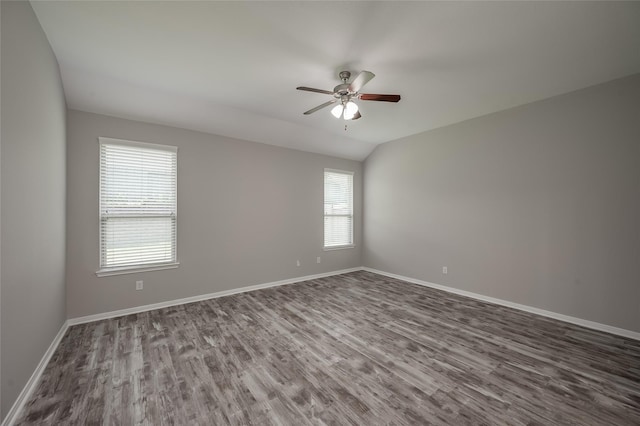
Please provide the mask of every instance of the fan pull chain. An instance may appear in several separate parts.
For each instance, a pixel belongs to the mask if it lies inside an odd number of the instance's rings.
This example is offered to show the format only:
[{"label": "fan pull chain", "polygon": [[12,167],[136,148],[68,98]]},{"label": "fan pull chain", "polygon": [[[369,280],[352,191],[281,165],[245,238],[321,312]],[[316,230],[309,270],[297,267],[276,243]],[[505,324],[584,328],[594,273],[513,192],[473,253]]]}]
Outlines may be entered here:
[{"label": "fan pull chain", "polygon": [[344,130],[347,131],[347,124],[345,124],[345,126]]}]

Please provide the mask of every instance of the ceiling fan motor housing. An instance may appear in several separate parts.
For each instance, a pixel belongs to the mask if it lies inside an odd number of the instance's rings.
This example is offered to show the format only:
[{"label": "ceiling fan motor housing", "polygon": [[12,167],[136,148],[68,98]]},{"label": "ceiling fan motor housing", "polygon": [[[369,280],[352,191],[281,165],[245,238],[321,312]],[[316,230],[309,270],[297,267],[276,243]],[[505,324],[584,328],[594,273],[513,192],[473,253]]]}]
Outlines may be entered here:
[{"label": "ceiling fan motor housing", "polygon": [[338,85],[334,87],[334,97],[339,98],[340,98],[349,94],[350,93],[348,87],[349,85],[346,83]]}]

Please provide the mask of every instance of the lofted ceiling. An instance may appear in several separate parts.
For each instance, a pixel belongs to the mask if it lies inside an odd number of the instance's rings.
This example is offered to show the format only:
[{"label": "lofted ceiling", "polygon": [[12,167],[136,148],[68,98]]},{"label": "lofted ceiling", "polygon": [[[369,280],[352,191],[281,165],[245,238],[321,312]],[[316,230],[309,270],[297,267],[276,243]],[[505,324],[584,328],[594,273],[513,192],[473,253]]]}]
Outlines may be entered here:
[{"label": "lofted ceiling", "polygon": [[[173,126],[362,161],[377,144],[640,72],[640,2],[306,2],[68,1],[30,1],[59,61],[68,108]],[[402,100],[398,104],[358,101],[363,119],[347,122],[333,118],[328,107],[306,117],[301,113],[330,99],[327,95],[297,91],[297,85],[330,90],[339,83],[338,72],[369,70],[377,75],[362,92],[401,94]]]}]

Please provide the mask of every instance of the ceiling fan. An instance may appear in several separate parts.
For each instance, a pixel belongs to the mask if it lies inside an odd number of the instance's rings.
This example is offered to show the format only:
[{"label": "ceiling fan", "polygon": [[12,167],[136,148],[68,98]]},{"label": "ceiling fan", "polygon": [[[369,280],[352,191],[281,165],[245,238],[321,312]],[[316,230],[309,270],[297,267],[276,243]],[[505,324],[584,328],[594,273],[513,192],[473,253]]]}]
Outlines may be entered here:
[{"label": "ceiling fan", "polygon": [[351,83],[347,83],[352,75],[349,71],[343,71],[338,74],[343,83],[338,85],[332,91],[324,90],[301,86],[295,89],[299,90],[331,95],[335,98],[305,112],[304,115],[308,115],[328,106],[337,103],[337,104],[330,112],[337,118],[342,118],[346,120],[358,120],[361,116],[357,104],[353,101],[357,99],[369,101],[399,102],[401,98],[400,95],[372,94],[359,93],[363,86],[376,76],[371,71],[362,71],[355,77]]}]

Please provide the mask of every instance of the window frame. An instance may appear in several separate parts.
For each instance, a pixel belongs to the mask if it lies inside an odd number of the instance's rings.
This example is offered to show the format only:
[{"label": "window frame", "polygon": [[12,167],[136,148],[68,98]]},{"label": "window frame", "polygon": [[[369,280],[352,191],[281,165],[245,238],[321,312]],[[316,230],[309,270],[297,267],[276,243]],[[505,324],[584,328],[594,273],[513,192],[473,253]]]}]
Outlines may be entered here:
[{"label": "window frame", "polygon": [[[178,257],[178,243],[177,239],[178,227],[178,197],[177,190],[178,186],[177,157],[178,150],[177,146],[157,144],[104,137],[98,137],[99,146],[98,187],[98,230],[99,238],[98,259],[99,269],[95,272],[98,277],[162,270],[169,269],[174,269],[179,266]],[[173,259],[168,262],[154,262],[144,263],[122,266],[103,266],[103,222],[102,205],[103,201],[102,192],[102,145],[115,145],[160,150],[174,153],[176,164],[174,180],[175,190],[175,207],[172,215],[175,222],[174,227],[174,234]],[[153,217],[153,215],[149,215],[144,217]]]},{"label": "window frame", "polygon": [[[354,203],[354,182],[355,172],[353,171],[328,168],[324,168],[323,175],[323,251],[330,251],[335,250],[350,249],[355,247],[355,216],[354,212],[355,208]],[[341,214],[326,214],[325,211],[326,189],[325,182],[327,172],[337,174],[349,175],[351,179],[351,212],[349,215]],[[325,219],[328,217],[350,217],[350,243],[346,244],[327,246],[325,237],[326,227]]]}]

